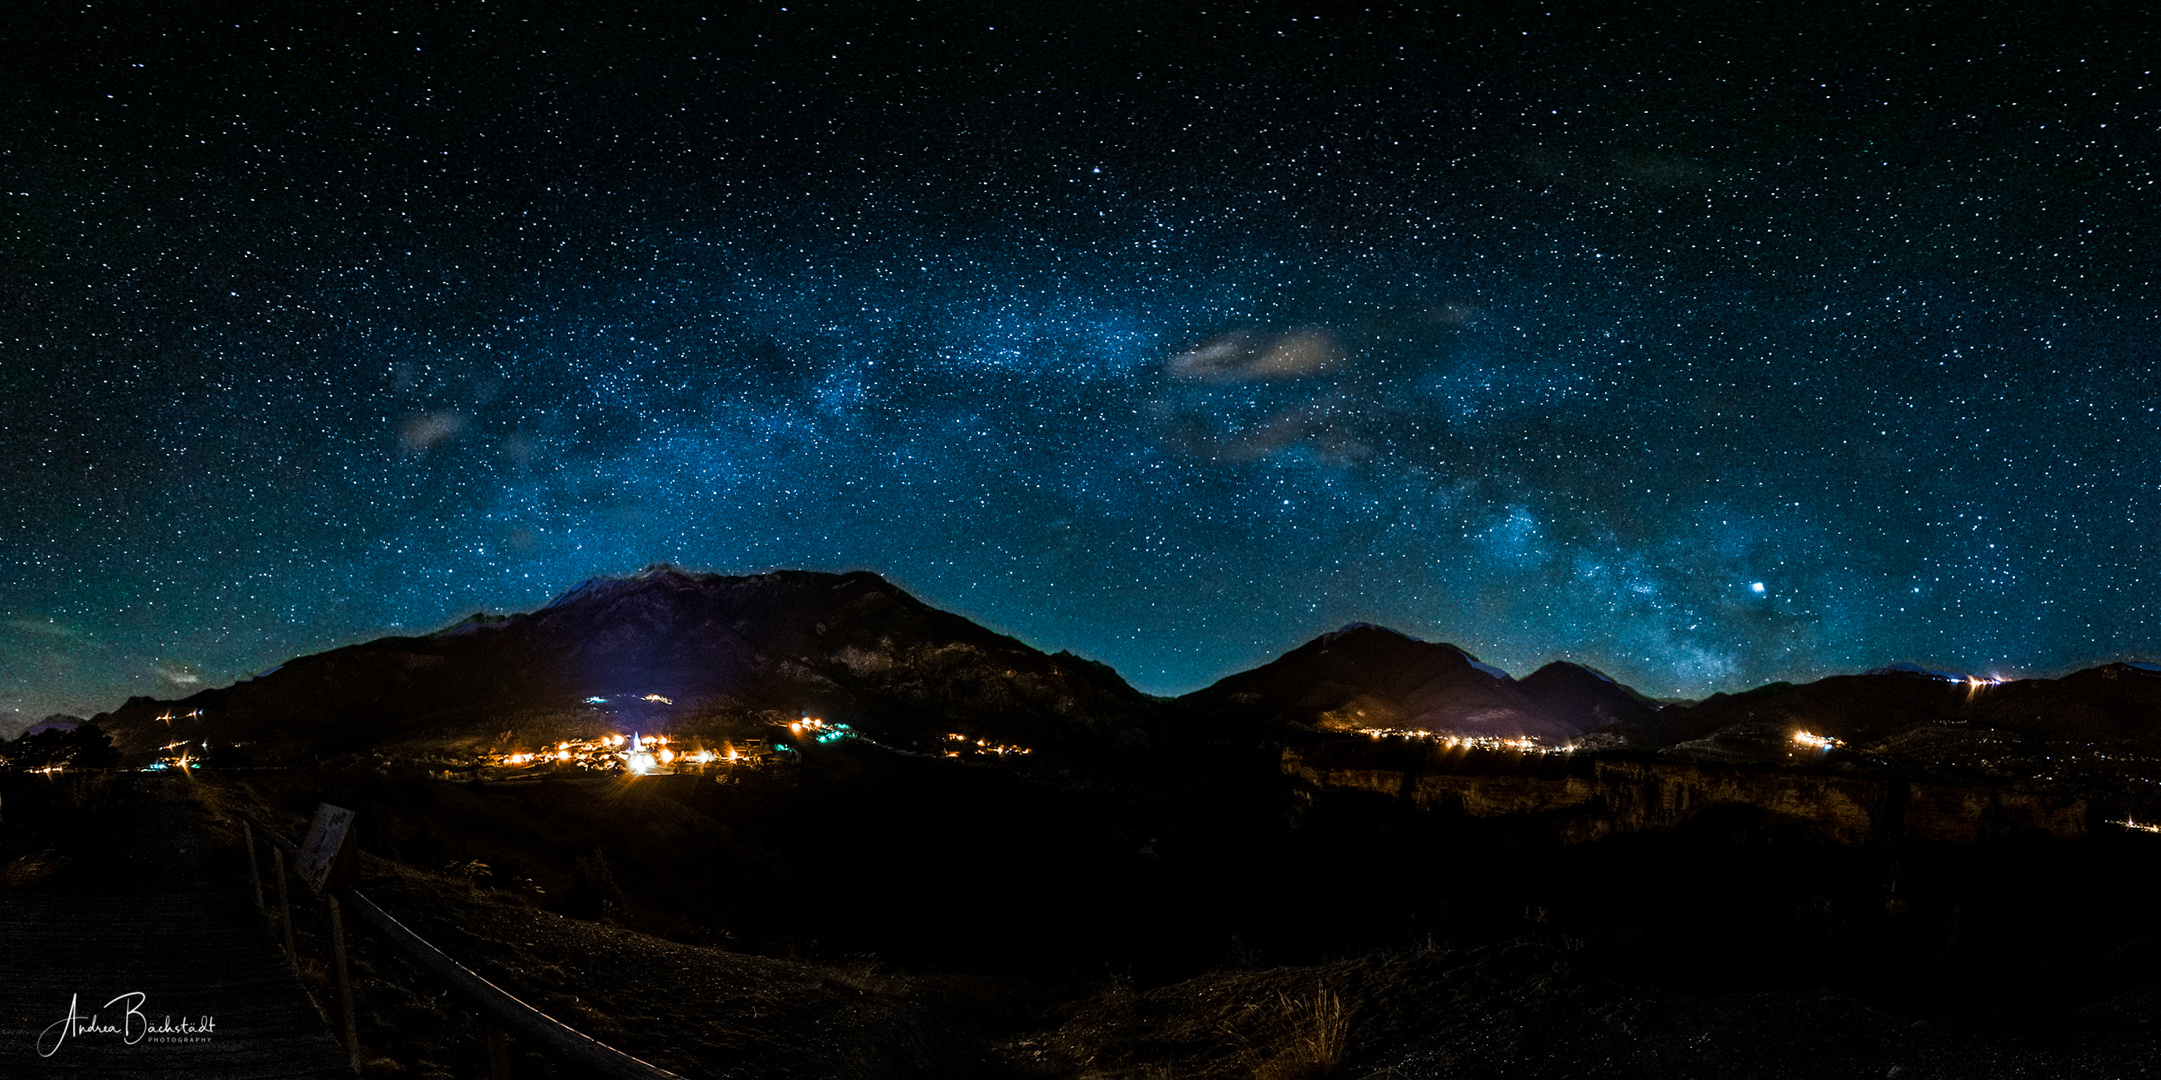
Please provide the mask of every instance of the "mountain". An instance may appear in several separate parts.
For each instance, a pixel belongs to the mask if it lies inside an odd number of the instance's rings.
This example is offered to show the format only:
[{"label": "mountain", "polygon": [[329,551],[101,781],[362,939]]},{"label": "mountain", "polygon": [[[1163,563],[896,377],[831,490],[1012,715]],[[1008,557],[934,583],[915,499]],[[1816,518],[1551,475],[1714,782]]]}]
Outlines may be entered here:
[{"label": "mountain", "polygon": [[[1778,683],[1667,710],[1636,732],[1638,741],[1663,746],[1666,755],[1705,761],[1783,763],[1815,753],[1933,768],[1959,768],[2031,779],[2073,773],[2161,775],[2161,672],[2148,665],[2117,662],[2056,678],[1995,682],[1904,666],[1797,685]],[[1839,741],[1837,746],[1814,752],[1794,741],[1797,732]]]},{"label": "mountain", "polygon": [[1067,654],[1049,655],[918,600],[875,574],[786,571],[747,577],[699,574],[661,565],[629,578],[596,578],[573,588],[539,611],[505,617],[478,616],[427,637],[390,637],[295,659],[254,679],[171,703],[134,698],[105,724],[123,748],[137,753],[162,745],[197,712],[206,742],[250,744],[253,757],[331,756],[385,747],[531,741],[556,729],[602,724],[663,732],[716,724],[784,723],[808,712],[905,746],[927,747],[949,729],[1040,749],[1143,741],[1158,707],[1106,666]]},{"label": "mountain", "polygon": [[1455,645],[1427,643],[1384,627],[1355,623],[1320,637],[1259,668],[1234,675],[1176,701],[1203,729],[1224,732],[1296,725],[1322,730],[1400,729],[1508,738],[1529,735],[1550,743],[1563,743],[1603,726],[1644,722],[1657,708],[1647,699],[1591,670],[1570,664],[1550,664],[1521,683]]},{"label": "mountain", "polygon": [[12,740],[42,722],[29,714],[12,708],[0,708],[0,741]]},{"label": "mountain", "polygon": [[[1585,666],[1554,662],[1518,680],[1453,645],[1424,642],[1376,625],[1352,624],[1169,703],[1139,693],[1107,666],[1064,653],[1047,654],[918,600],[875,574],[786,571],[737,578],[657,567],[627,578],[593,578],[531,614],[474,617],[430,636],[385,638],[294,659],[255,678],[172,702],[138,698],[99,720],[121,750],[140,755],[182,740],[259,763],[526,747],[609,732],[683,733],[721,738],[777,733],[805,713],[842,723],[894,748],[935,751],[950,734],[1031,748],[1036,762],[1111,762],[1138,748],[1263,746],[1284,733],[1392,729],[1569,743],[1591,733],[1619,734],[1629,746],[1697,762],[1802,764],[1856,759],[2035,779],[2076,768],[2161,774],[2161,669],[2118,663],[2058,678],[1997,683],[1904,666],[1663,706]],[[1810,747],[1795,741],[1796,732],[1836,742]]]},{"label": "mountain", "polygon": [[1556,660],[1516,682],[1516,690],[1536,704],[1543,715],[1580,731],[1633,730],[1652,723],[1662,710],[1660,703],[1647,697],[1592,668]]}]

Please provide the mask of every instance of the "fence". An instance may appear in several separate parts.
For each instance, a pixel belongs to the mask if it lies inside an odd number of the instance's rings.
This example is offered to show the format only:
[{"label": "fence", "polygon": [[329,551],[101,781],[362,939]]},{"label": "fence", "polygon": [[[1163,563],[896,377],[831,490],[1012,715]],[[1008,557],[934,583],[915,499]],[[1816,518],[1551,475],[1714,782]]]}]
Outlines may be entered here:
[{"label": "fence", "polygon": [[[451,958],[407,927],[355,889],[323,891],[333,943],[333,973],[342,1015],[344,1043],[351,1065],[360,1068],[357,1026],[345,956],[344,909],[349,906],[356,920],[431,976],[446,984],[485,1018],[492,1080],[509,1080],[508,1035],[514,1035],[554,1058],[610,1080],[678,1080],[682,1078],[593,1039],[544,1014]],[[298,847],[272,827],[241,812],[251,880],[258,907],[270,916],[256,850],[256,832],[260,832],[270,850],[278,907],[273,917],[281,928],[288,959],[297,961],[288,878],[292,875],[286,856],[298,856]]]}]

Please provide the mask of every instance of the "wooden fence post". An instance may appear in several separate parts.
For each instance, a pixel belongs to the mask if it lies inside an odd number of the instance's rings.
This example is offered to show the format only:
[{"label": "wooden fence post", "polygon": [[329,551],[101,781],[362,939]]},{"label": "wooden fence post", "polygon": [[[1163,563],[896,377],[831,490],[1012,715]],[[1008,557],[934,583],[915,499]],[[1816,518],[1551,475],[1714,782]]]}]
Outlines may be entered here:
[{"label": "wooden fence post", "polygon": [[335,975],[342,1010],[344,1037],[350,1065],[357,1072],[361,1067],[361,1058],[357,1035],[356,1015],[350,984],[345,937],[340,902],[335,894],[326,894],[326,898],[332,933]]},{"label": "wooden fence post", "polygon": [[255,900],[259,913],[267,913],[251,824],[243,819],[244,838]]},{"label": "wooden fence post", "polygon": [[[331,931],[350,1065],[358,1069],[357,1010],[350,996],[350,974],[344,939],[343,910],[347,905],[384,946],[397,951],[479,1009],[489,1050],[491,1078],[508,1080],[511,1067],[506,1035],[514,1030],[529,1050],[545,1054],[576,1074],[623,1080],[683,1080],[677,1074],[658,1068],[574,1030],[503,991],[437,949],[380,908],[363,893],[346,887],[322,890],[330,904]],[[303,849],[293,846],[274,827],[264,824],[265,841],[272,847],[288,954],[298,965],[283,852],[290,847],[300,859]],[[310,990],[309,997],[327,1023],[330,1018]],[[305,862],[296,865],[296,872],[305,873]]]},{"label": "wooden fence post", "polygon": [[486,1036],[491,1080],[509,1080],[510,1076],[506,1033],[491,1021],[486,1026]]},{"label": "wooden fence post", "polygon": [[298,961],[285,867],[282,849],[273,849],[278,894],[280,901],[281,916],[288,959],[297,969]]}]

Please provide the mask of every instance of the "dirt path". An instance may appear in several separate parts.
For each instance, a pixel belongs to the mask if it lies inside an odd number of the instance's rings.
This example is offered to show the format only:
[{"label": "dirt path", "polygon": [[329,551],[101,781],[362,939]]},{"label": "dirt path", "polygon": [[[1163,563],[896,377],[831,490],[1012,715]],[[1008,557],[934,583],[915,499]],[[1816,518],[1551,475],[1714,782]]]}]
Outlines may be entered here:
[{"label": "dirt path", "polygon": [[206,833],[190,791],[168,780],[117,776],[69,778],[56,785],[10,784],[5,803],[9,841],[33,847],[52,869],[42,874],[21,874],[15,888],[0,888],[0,1076],[17,1077],[216,1077],[240,1080],[352,1077],[324,1021],[287,966],[250,894],[235,889],[245,864]]}]

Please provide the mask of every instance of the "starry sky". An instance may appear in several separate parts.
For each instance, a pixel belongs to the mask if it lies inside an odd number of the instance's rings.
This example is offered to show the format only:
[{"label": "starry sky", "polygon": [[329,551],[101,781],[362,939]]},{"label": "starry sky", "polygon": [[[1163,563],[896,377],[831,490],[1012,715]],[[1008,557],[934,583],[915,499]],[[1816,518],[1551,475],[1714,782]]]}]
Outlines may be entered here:
[{"label": "starry sky", "polygon": [[531,610],[584,578],[666,562],[712,572],[873,568],[924,599],[1037,645],[1103,659],[1150,693],[1189,691],[1355,619],[1455,643],[1519,675],[1551,658],[1591,663],[1653,695],[1694,695],[1895,662],[2016,675],[2161,655],[2161,369],[2155,24],[2132,5],[1681,3],[1655,5],[781,4],[24,3],[0,18],[0,708],[88,713],[231,682],[294,655],[491,611]]}]

